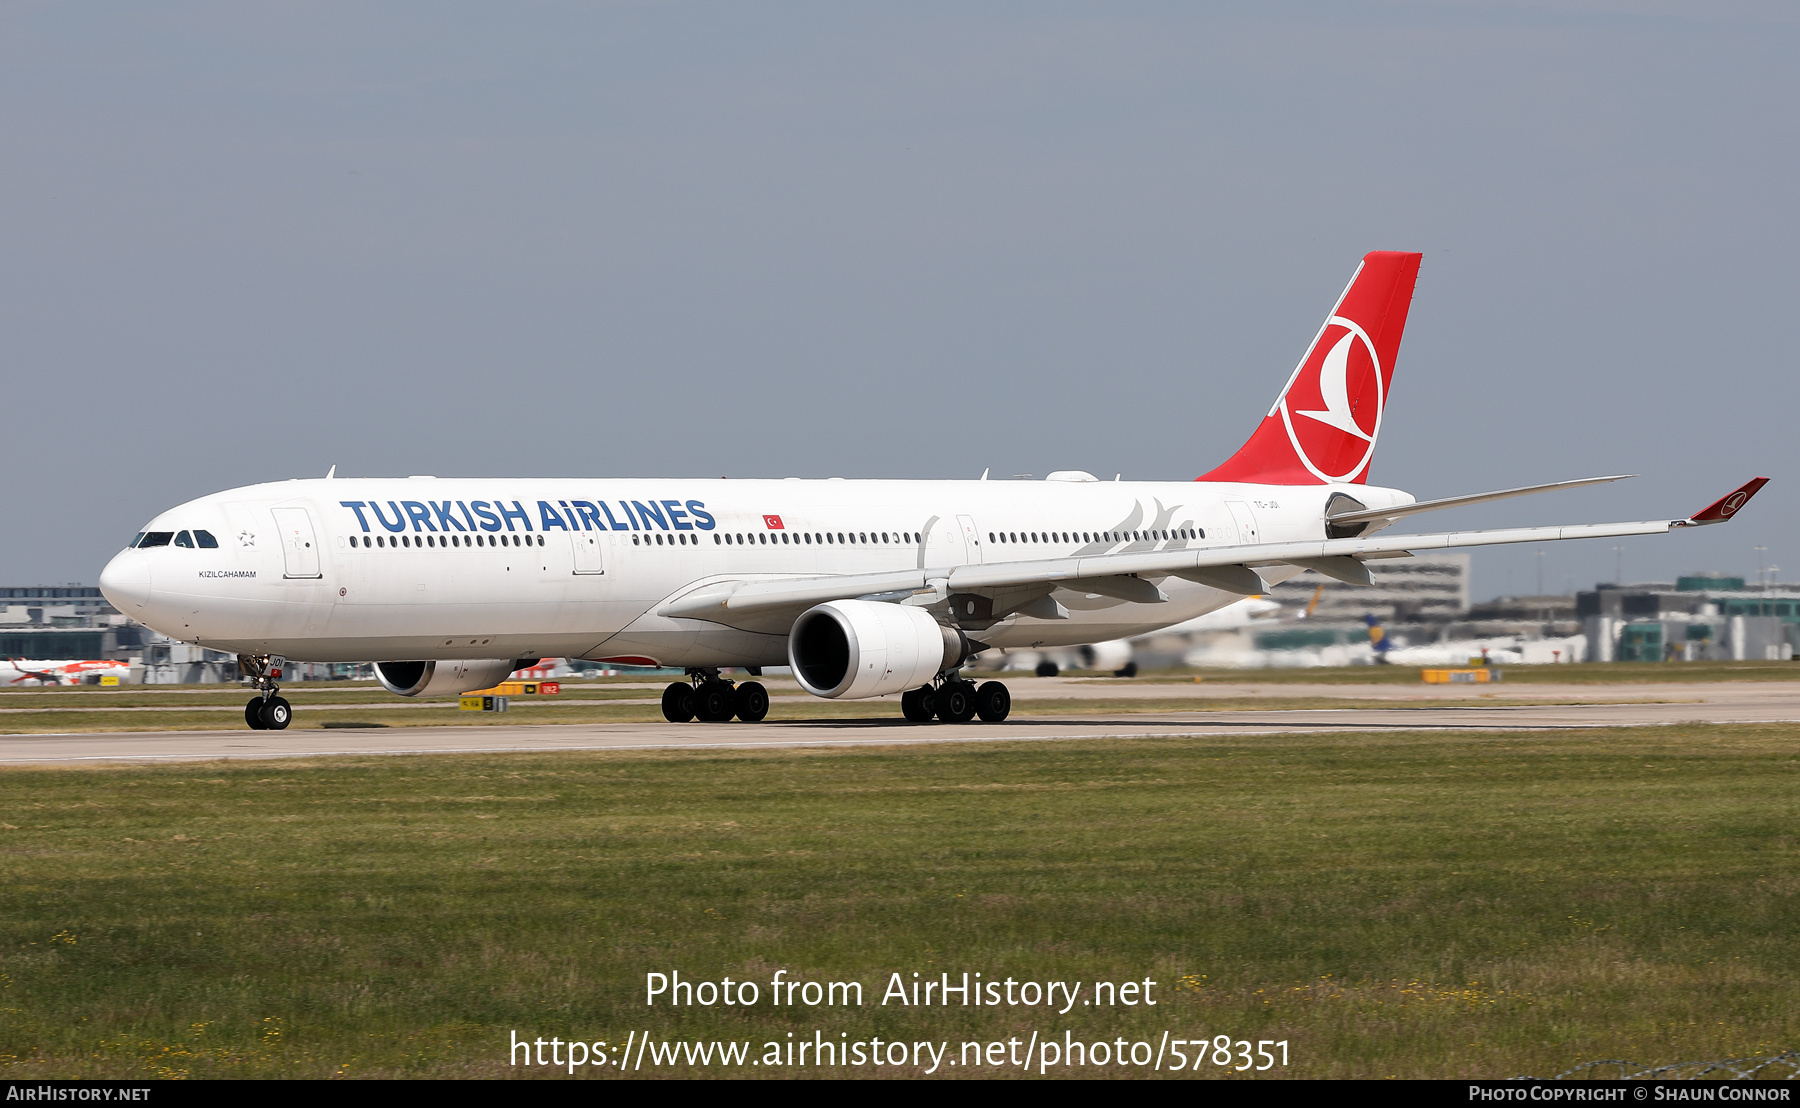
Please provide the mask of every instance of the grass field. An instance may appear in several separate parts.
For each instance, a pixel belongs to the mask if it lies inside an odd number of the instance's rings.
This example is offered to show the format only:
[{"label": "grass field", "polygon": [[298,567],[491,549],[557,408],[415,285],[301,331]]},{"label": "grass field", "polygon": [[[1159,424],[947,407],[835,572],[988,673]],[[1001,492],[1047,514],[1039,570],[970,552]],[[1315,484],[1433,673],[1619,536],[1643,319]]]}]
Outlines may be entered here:
[{"label": "grass field", "polygon": [[[1486,735],[1390,734],[840,750],[445,756],[8,772],[0,799],[0,1077],[547,1075],[507,1067],[509,1034],[623,1042],[628,1036],[787,1042],[787,1035],[951,1041],[1044,1037],[1287,1040],[1293,1076],[1543,1076],[1603,1056],[1669,1062],[1799,1045],[1800,730],[1782,725]],[[889,974],[964,972],[1026,980],[1157,980],[1155,1008],[905,1008],[877,1003]],[[763,982],[763,1003],[749,1009],[645,1007],[646,972]],[[863,982],[865,1007],[772,1008],[766,984],[778,969],[807,980]],[[791,1076],[796,1070],[705,1071]]]}]

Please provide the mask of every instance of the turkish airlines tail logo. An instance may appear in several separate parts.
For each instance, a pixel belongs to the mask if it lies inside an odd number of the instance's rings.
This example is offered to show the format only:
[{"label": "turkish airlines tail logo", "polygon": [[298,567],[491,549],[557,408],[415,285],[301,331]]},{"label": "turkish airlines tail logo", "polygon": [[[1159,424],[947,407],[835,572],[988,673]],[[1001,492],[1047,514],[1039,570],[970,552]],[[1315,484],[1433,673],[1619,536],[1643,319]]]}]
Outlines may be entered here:
[{"label": "turkish airlines tail logo", "polygon": [[1374,252],[1365,258],[1267,416],[1247,443],[1225,463],[1199,480],[1291,484],[1366,482],[1392,378],[1393,369],[1422,255],[1416,253]]}]

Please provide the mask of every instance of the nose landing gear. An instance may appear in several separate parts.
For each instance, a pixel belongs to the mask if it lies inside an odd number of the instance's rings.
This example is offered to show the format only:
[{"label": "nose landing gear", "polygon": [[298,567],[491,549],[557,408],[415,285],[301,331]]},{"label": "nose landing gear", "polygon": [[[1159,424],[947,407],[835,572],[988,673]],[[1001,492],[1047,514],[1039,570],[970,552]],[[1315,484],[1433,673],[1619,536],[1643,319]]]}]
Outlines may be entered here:
[{"label": "nose landing gear", "polygon": [[249,655],[239,654],[238,659],[239,673],[255,678],[258,696],[250,700],[245,706],[245,721],[250,728],[256,730],[281,730],[288,727],[292,718],[292,705],[279,694],[279,679],[285,666],[285,659],[270,655]]}]

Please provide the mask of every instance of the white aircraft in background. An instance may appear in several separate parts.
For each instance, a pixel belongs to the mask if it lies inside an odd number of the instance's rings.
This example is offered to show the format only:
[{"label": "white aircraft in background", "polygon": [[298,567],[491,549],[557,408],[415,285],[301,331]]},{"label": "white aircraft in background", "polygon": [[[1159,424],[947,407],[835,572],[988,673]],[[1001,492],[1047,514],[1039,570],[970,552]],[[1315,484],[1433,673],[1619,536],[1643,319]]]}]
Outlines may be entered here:
[{"label": "white aircraft in background", "polygon": [[60,660],[46,661],[15,659],[8,659],[0,663],[0,687],[67,685],[80,685],[89,678],[116,677],[122,681],[128,678],[130,670],[129,663],[107,660]]},{"label": "white aircraft in background", "polygon": [[[1040,677],[1055,676],[1067,669],[1112,672],[1114,676],[1129,678],[1138,674],[1134,640],[1121,639],[1069,648],[1039,651],[1006,651],[996,658],[984,653],[975,660],[978,667],[993,669],[1031,669]],[[1238,629],[1271,619],[1282,608],[1278,602],[1259,597],[1245,597],[1222,608],[1152,632],[1158,636],[1179,636]]]},{"label": "white aircraft in background", "polygon": [[802,687],[818,697],[854,699],[899,693],[905,718],[1003,721],[1011,707],[1005,684],[966,681],[963,664],[983,648],[1076,646],[1138,636],[1212,612],[1309,568],[1341,581],[1368,583],[1364,560],[1483,545],[1654,534],[1729,519],[1765,482],[1759,477],[1694,516],[1650,521],[1389,536],[1377,533],[1412,514],[1618,479],[1601,477],[1428,501],[1366,483],[1421,255],[1381,251],[1367,255],[1258,429],[1235,455],[1197,481],[1105,483],[1082,471],[1056,472],[1043,481],[468,479],[322,479],[250,486],[202,497],[160,514],[102,572],[100,589],[117,609],[175,639],[235,653],[260,692],[245,708],[249,727],[282,729],[292,713],[277,687],[285,659],[374,663],[383,685],[400,696],[449,695],[484,688],[547,655],[688,670],[662,698],[669,720],[762,720],[769,704],[761,683],[724,680],[719,668],[789,664]]}]

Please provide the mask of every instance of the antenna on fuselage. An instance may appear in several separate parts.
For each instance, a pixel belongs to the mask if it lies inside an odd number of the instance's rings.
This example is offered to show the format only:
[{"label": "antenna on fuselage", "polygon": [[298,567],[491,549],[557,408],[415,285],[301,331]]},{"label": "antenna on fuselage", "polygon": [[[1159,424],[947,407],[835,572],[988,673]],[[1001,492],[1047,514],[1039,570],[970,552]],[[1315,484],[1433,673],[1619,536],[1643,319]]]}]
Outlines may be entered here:
[{"label": "antenna on fuselage", "polygon": [[989,474],[991,467],[985,467],[979,480],[984,481],[988,480]]},{"label": "antenna on fuselage", "polygon": [[325,479],[332,479],[335,475],[335,464],[330,466],[327,474],[325,475]]}]

